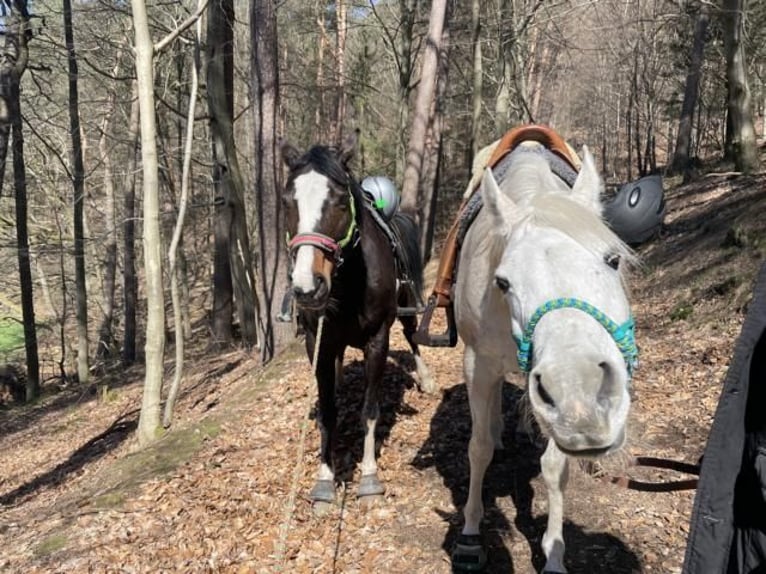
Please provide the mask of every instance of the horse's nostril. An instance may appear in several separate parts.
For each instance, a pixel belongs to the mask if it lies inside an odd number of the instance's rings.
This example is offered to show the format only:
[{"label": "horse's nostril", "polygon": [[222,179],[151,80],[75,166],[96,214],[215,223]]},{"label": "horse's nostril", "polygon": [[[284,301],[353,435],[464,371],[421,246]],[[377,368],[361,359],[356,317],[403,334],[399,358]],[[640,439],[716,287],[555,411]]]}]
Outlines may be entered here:
[{"label": "horse's nostril", "polygon": [[534,374],[535,382],[535,389],[541,400],[547,405],[552,408],[555,408],[555,402],[552,397],[545,388],[542,383],[542,376],[538,373]]},{"label": "horse's nostril", "polygon": [[314,283],[315,293],[319,292],[326,284],[326,282],[324,276],[320,274],[315,274],[314,277]]}]

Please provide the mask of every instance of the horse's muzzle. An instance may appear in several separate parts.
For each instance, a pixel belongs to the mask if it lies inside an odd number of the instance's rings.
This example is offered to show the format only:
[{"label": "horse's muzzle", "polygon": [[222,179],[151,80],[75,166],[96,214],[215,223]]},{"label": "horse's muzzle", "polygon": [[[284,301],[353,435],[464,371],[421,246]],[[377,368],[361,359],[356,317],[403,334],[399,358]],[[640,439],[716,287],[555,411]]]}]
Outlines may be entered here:
[{"label": "horse's muzzle", "polygon": [[327,282],[321,274],[316,274],[314,277],[314,287],[311,291],[306,291],[298,286],[293,289],[296,305],[301,308],[314,311],[323,309],[326,305],[329,298],[329,287]]}]

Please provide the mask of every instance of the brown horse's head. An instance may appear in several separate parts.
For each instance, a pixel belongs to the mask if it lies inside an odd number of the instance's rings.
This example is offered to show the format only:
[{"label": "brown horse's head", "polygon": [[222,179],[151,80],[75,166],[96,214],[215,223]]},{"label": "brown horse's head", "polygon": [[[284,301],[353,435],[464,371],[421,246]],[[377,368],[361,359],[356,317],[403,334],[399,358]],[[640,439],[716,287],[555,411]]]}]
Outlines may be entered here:
[{"label": "brown horse's head", "polygon": [[348,168],[357,142],[355,133],[351,138],[347,139],[342,148],[315,146],[303,154],[286,142],[280,145],[283,159],[290,171],[283,196],[289,249],[292,259],[291,281],[296,303],[299,307],[312,310],[323,310],[328,302],[334,270],[342,263],[344,249],[355,241],[357,235],[356,220],[356,207],[353,191],[356,184]]}]

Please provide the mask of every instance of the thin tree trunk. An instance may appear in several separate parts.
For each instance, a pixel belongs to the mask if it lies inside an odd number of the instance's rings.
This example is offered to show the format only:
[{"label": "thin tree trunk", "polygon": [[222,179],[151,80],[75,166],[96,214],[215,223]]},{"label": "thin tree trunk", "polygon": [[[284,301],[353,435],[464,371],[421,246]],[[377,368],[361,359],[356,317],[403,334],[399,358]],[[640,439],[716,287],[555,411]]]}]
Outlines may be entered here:
[{"label": "thin tree trunk", "polygon": [[499,41],[499,65],[501,69],[499,84],[495,98],[494,131],[495,139],[501,137],[508,129],[511,118],[511,87],[513,80],[513,68],[514,62],[513,49],[515,45],[514,20],[514,3],[510,0],[501,0],[498,13],[498,18],[500,34]]},{"label": "thin tree trunk", "polygon": [[[181,240],[188,203],[195,113],[198,90],[198,79],[200,63],[201,23],[198,19],[196,38],[194,49],[194,66],[191,72],[191,87],[189,97],[189,103],[181,179],[181,192],[179,200],[177,220],[168,251],[175,338],[175,367],[174,376],[166,402],[163,418],[163,427],[168,428],[172,423],[173,411],[183,375],[184,357],[184,331],[181,304],[181,298],[179,294],[179,270],[177,264],[178,247]],[[198,6],[202,5],[202,0],[198,0]]]},{"label": "thin tree trunk", "polygon": [[317,3],[317,23],[319,30],[317,53],[316,88],[317,98],[315,116],[315,126],[314,141],[320,141],[324,132],[325,89],[324,84],[324,55],[328,43],[325,23],[324,18],[324,13],[326,6],[326,2],[322,0]]},{"label": "thin tree trunk", "polygon": [[402,187],[402,209],[417,213],[419,199],[418,194],[425,147],[425,139],[436,81],[439,55],[446,10],[446,0],[433,0],[431,7],[431,12],[425,53],[423,59],[420,83],[417,96],[409,139],[407,158]]},{"label": "thin tree trunk", "polygon": [[28,235],[26,173],[23,144],[22,120],[20,106],[20,81],[28,63],[28,42],[32,35],[26,1],[17,1],[7,6],[4,18],[4,32],[0,41],[0,90],[2,101],[0,108],[0,137],[5,140],[2,146],[7,150],[9,135],[11,139],[13,162],[17,248],[27,371],[26,398],[29,401],[40,395],[39,362],[35,319],[33,285],[31,270],[29,239]]},{"label": "thin tree trunk", "polygon": [[336,43],[336,55],[337,93],[336,116],[335,143],[339,146],[343,140],[343,126],[345,122],[346,108],[346,54],[347,22],[347,5],[345,0],[336,1],[337,18]]},{"label": "thin tree trunk", "polygon": [[146,369],[142,404],[137,431],[139,444],[144,445],[156,439],[160,424],[160,403],[163,380],[163,364],[165,339],[164,328],[165,316],[162,277],[162,265],[159,193],[159,180],[153,81],[153,64],[154,48],[150,34],[147,11],[143,0],[131,0],[135,36],[136,72],[140,112],[142,169],[143,179],[143,240],[147,305],[147,317],[145,351]]},{"label": "thin tree trunk", "polygon": [[398,100],[397,104],[398,132],[396,162],[396,180],[401,181],[404,176],[406,163],[407,143],[406,135],[409,121],[410,97],[412,86],[413,56],[413,34],[417,5],[417,0],[399,0],[400,16],[400,30],[398,46],[394,47],[398,53],[397,59],[398,71]]},{"label": "thin tree trunk", "polygon": [[[214,281],[218,280],[214,302],[214,325],[217,341],[226,342],[231,338],[230,316],[232,288],[235,293],[242,341],[250,348],[258,343],[256,316],[257,312],[253,267],[244,198],[244,179],[238,162],[234,140],[233,119],[233,29],[234,15],[233,0],[222,0],[215,3],[210,13],[207,34],[207,94],[214,162],[213,173],[216,190],[216,203],[223,202],[216,214],[216,268],[214,272]],[[226,267],[219,249],[228,248],[229,270],[232,279],[229,285],[226,275]]]},{"label": "thin tree trunk", "polygon": [[479,142],[481,126],[481,113],[483,98],[483,74],[482,57],[481,34],[481,4],[480,0],[472,0],[472,18],[471,22],[472,32],[473,60],[473,84],[472,103],[470,157],[469,165],[473,165],[473,159],[478,151],[480,146]]},{"label": "thin tree trunk", "polygon": [[745,173],[750,173],[759,169],[760,161],[753,118],[751,98],[747,75],[747,66],[743,36],[745,0],[723,0],[724,39],[727,65],[728,109],[728,116],[731,122],[729,157],[734,161],[736,169]]},{"label": "thin tree trunk", "polygon": [[426,160],[424,169],[423,182],[421,186],[424,195],[423,202],[423,213],[421,235],[421,250],[424,262],[429,262],[431,255],[435,230],[436,208],[438,200],[439,181],[442,169],[443,149],[444,110],[449,68],[450,32],[449,28],[450,8],[448,8],[442,38],[442,49],[439,60],[439,67],[436,90],[431,117],[432,121],[428,131]]},{"label": "thin tree trunk", "polygon": [[96,356],[100,359],[110,356],[114,348],[113,319],[114,314],[117,261],[117,241],[115,211],[115,195],[111,154],[107,147],[110,119],[114,111],[116,94],[112,93],[110,97],[110,108],[103,119],[99,141],[99,156],[104,169],[105,211],[105,222],[106,229],[104,262],[102,322],[100,328]]},{"label": "thin tree trunk", "polygon": [[137,323],[136,319],[138,283],[135,268],[135,219],[136,169],[138,146],[140,134],[140,108],[138,98],[138,87],[136,82],[133,82],[132,100],[128,132],[128,142],[129,146],[123,186],[124,210],[123,236],[124,246],[123,262],[124,320],[123,349],[122,359],[125,366],[129,366],[135,362],[137,357]]},{"label": "thin tree trunk", "polygon": [[255,97],[253,104],[255,120],[255,199],[259,216],[257,228],[259,262],[258,299],[260,306],[261,359],[266,362],[272,359],[292,332],[288,324],[275,324],[274,318],[287,287],[287,261],[284,245],[284,226],[279,197],[279,186],[276,130],[277,126],[279,105],[278,43],[275,7],[275,0],[252,0],[250,20],[252,44],[251,73],[252,86]]},{"label": "thin tree trunk", "polygon": [[68,58],[68,72],[70,137],[72,141],[72,180],[74,192],[74,221],[73,225],[74,235],[75,279],[77,330],[77,371],[79,383],[86,385],[89,381],[89,351],[87,295],[83,221],[84,199],[84,166],[79,114],[78,69],[73,33],[71,0],[63,0],[63,8],[65,36]]},{"label": "thin tree trunk", "polygon": [[675,150],[669,173],[676,173],[685,172],[689,165],[692,133],[694,114],[698,96],[702,64],[704,59],[704,50],[709,20],[709,10],[707,2],[702,1],[699,5],[695,26],[693,45],[686,80]]}]

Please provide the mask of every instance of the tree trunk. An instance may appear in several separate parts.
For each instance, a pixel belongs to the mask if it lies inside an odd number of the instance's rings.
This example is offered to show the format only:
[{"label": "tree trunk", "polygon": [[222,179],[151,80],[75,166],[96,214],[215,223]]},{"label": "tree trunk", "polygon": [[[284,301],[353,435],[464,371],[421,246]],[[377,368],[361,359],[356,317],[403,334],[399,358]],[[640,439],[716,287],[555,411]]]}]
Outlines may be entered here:
[{"label": "tree trunk", "polygon": [[319,29],[319,33],[317,49],[316,92],[317,97],[314,128],[315,132],[313,137],[315,141],[320,141],[324,132],[325,93],[324,80],[324,57],[328,42],[324,17],[326,6],[326,2],[323,0],[317,2],[317,24]]},{"label": "tree trunk", "polygon": [[162,278],[162,265],[159,193],[159,179],[153,82],[153,62],[154,48],[150,34],[148,18],[144,0],[131,0],[135,36],[136,73],[140,114],[142,171],[143,179],[143,240],[147,305],[147,317],[145,351],[146,369],[142,404],[137,431],[139,444],[144,445],[156,439],[160,424],[160,403],[163,380],[163,366],[165,335],[164,330],[165,317]]},{"label": "tree trunk", "polygon": [[472,19],[471,23],[472,31],[473,63],[473,84],[470,151],[471,155],[469,165],[473,165],[473,159],[478,151],[480,146],[479,142],[481,125],[481,113],[483,98],[483,73],[482,58],[481,35],[481,4],[480,0],[472,0]]},{"label": "tree trunk", "polygon": [[728,116],[731,122],[730,145],[727,155],[734,161],[736,169],[745,173],[750,173],[759,169],[760,161],[754,125],[750,91],[748,83],[746,60],[743,37],[745,0],[723,0],[723,11],[724,37],[727,64]]},{"label": "tree trunk", "polygon": [[[213,151],[213,176],[216,193],[216,249],[214,275],[215,294],[213,316],[214,331],[219,342],[228,342],[231,337],[231,324],[232,290],[236,293],[237,308],[242,340],[249,348],[257,343],[255,284],[244,197],[244,181],[236,154],[233,125],[234,121],[233,86],[234,64],[233,55],[233,31],[234,13],[233,0],[222,0],[213,4],[209,17],[207,33],[207,95]],[[228,253],[228,263],[224,261],[224,248]]]},{"label": "tree trunk", "polygon": [[137,323],[136,319],[138,298],[138,286],[135,268],[135,206],[136,162],[140,132],[140,108],[138,98],[138,87],[136,82],[133,82],[132,100],[128,132],[128,140],[129,148],[127,157],[126,174],[123,183],[124,212],[123,237],[124,244],[123,265],[124,317],[123,351],[122,356],[124,366],[128,366],[136,362],[137,334]]},{"label": "tree trunk", "polygon": [[347,27],[347,5],[345,0],[338,0],[336,3],[337,19],[336,40],[336,74],[337,78],[336,82],[337,92],[335,138],[335,143],[341,146],[343,139],[343,126],[345,121],[346,109],[346,49]]},{"label": "tree trunk", "polygon": [[495,98],[494,131],[494,139],[500,138],[508,129],[511,119],[511,87],[514,77],[513,70],[514,62],[513,49],[516,43],[514,25],[514,3],[510,0],[501,0],[498,13],[498,18],[500,33],[498,53],[499,52],[500,79]]},{"label": "tree trunk", "polygon": [[[198,81],[200,64],[201,23],[198,19],[194,49],[194,64],[191,74],[191,85],[189,100],[181,177],[181,191],[178,204],[178,212],[177,219],[168,251],[168,258],[170,270],[171,294],[174,322],[175,346],[175,367],[173,379],[165,406],[163,417],[163,427],[168,428],[172,423],[173,411],[183,375],[184,359],[184,330],[182,312],[182,304],[179,292],[179,283],[180,269],[177,264],[179,247],[182,235],[188,203],[196,102],[198,93]],[[203,0],[198,0],[198,7],[202,5]]]},{"label": "tree trunk", "polygon": [[68,59],[69,121],[72,146],[72,170],[74,218],[73,226],[74,234],[75,280],[77,329],[77,373],[79,382],[86,385],[89,381],[89,355],[87,293],[85,260],[83,214],[84,204],[84,167],[79,114],[78,69],[73,34],[71,0],[63,0],[63,9],[65,37]]},{"label": "tree trunk", "polygon": [[429,262],[432,253],[435,230],[435,221],[440,177],[442,169],[444,116],[444,110],[448,79],[449,63],[450,37],[449,22],[451,18],[448,7],[442,38],[442,49],[439,59],[439,67],[436,90],[431,117],[432,121],[428,131],[425,160],[423,172],[423,181],[421,187],[424,195],[423,202],[423,212],[420,244],[424,262]]},{"label": "tree trunk", "polygon": [[110,107],[103,119],[99,141],[99,155],[104,171],[103,177],[105,194],[105,222],[106,230],[105,241],[104,274],[102,286],[103,294],[102,316],[96,353],[96,357],[100,359],[111,356],[114,349],[113,321],[114,317],[116,279],[117,261],[117,247],[115,195],[111,155],[107,147],[110,119],[114,111],[116,97],[113,92],[110,96]]},{"label": "tree trunk", "polygon": [[418,209],[419,196],[419,188],[425,148],[425,139],[436,81],[439,54],[441,47],[443,27],[445,19],[447,0],[433,0],[431,10],[428,34],[425,53],[423,59],[420,83],[417,96],[409,139],[407,158],[402,187],[402,209],[416,213]]},{"label": "tree trunk", "polygon": [[407,127],[409,122],[410,96],[412,88],[413,53],[413,34],[418,0],[399,0],[400,14],[400,30],[398,46],[394,47],[397,55],[398,77],[398,107],[397,111],[398,123],[398,131],[396,165],[396,178],[399,182],[404,178],[407,151],[406,142]]},{"label": "tree trunk", "polygon": [[691,139],[695,109],[699,92],[699,86],[709,19],[709,10],[707,2],[700,2],[696,19],[693,44],[686,81],[675,150],[669,173],[674,174],[685,172],[688,168],[690,160]]},{"label": "tree trunk", "polygon": [[261,358],[265,363],[275,356],[291,333],[291,327],[286,324],[275,325],[274,318],[287,287],[287,259],[284,244],[284,228],[279,191],[277,144],[276,132],[279,106],[278,43],[275,7],[275,0],[252,0],[250,21],[252,49],[251,69],[252,89],[254,95],[253,108],[255,119],[255,198],[258,216],[257,229],[259,262],[258,297],[260,308]]},{"label": "tree trunk", "polygon": [[4,29],[0,43],[0,95],[2,102],[0,108],[0,136],[4,141],[0,147],[7,150],[9,136],[11,141],[13,161],[17,247],[27,372],[26,397],[28,401],[40,395],[39,363],[34,304],[27,216],[27,195],[21,111],[20,106],[20,81],[28,63],[28,42],[32,36],[26,1],[18,1],[5,6]]}]

